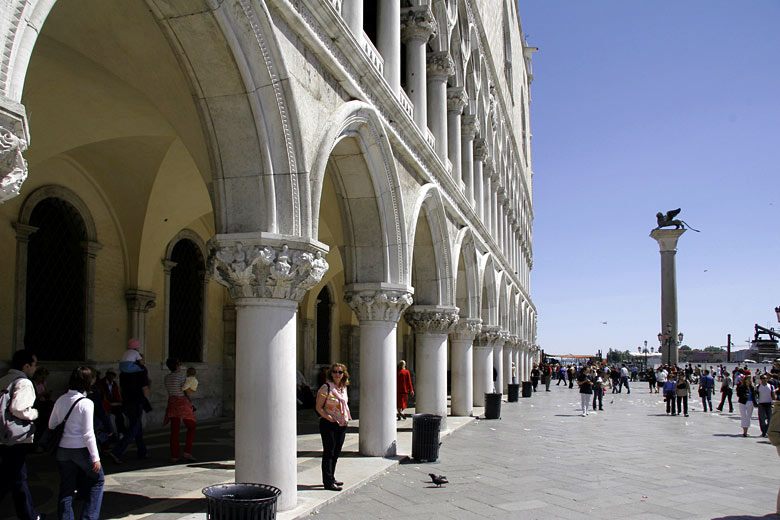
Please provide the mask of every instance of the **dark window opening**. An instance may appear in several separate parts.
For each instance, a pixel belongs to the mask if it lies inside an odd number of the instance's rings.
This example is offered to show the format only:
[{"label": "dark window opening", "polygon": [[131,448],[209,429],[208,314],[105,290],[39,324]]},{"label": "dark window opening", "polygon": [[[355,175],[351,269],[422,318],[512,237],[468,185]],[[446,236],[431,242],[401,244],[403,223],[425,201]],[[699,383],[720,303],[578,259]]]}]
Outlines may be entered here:
[{"label": "dark window opening", "polygon": [[171,255],[171,260],[177,264],[172,268],[170,278],[169,339],[169,355],[185,362],[202,362],[203,328],[203,307],[204,261],[198,248],[192,241],[184,239],[177,242]]},{"label": "dark window opening", "polygon": [[29,224],[39,229],[30,236],[28,246],[24,348],[33,350],[41,360],[63,361],[80,360],[85,359],[86,329],[86,263],[84,248],[87,237],[84,221],[76,209],[66,201],[56,198],[47,198],[37,204],[31,214]]},{"label": "dark window opening", "polygon": [[376,49],[377,45],[377,29],[378,19],[377,2],[364,2],[363,12],[364,16],[363,19],[363,25],[364,31],[373,44]]},{"label": "dark window opening", "polygon": [[325,286],[320,292],[317,299],[316,310],[316,364],[328,364],[332,361],[330,360],[331,352],[331,299],[329,291]]}]

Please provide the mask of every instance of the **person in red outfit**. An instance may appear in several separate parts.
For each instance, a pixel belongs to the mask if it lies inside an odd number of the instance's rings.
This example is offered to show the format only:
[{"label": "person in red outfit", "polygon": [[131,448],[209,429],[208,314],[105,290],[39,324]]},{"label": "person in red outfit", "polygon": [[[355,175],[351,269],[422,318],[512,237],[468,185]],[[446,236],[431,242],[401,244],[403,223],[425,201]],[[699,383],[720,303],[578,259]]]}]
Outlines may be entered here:
[{"label": "person in red outfit", "polygon": [[122,409],[122,401],[119,386],[116,380],[116,373],[109,369],[104,377],[98,381],[98,386],[102,395],[102,406],[106,413],[115,417],[117,433],[123,435],[126,433],[126,429]]},{"label": "person in red outfit", "polygon": [[182,421],[187,428],[186,444],[181,458],[191,462],[197,461],[192,454],[192,448],[196,425],[193,407],[188,398],[192,396],[193,390],[183,390],[186,375],[180,372],[180,362],[175,358],[169,358],[165,364],[171,372],[164,377],[164,383],[169,396],[164,423],[170,422],[170,441],[171,461],[175,463],[180,460],[180,447],[179,438],[180,424]]},{"label": "person in red outfit", "polygon": [[408,404],[408,396],[414,396],[414,392],[410,373],[406,368],[406,362],[402,360],[398,363],[397,384],[397,420],[401,420],[406,418],[404,411]]}]

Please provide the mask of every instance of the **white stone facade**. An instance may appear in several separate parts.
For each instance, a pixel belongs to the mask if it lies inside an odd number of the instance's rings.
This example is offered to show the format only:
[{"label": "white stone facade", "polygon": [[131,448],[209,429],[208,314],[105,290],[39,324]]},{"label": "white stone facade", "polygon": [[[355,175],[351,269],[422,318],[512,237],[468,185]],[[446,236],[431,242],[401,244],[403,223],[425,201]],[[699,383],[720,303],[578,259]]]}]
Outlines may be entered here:
[{"label": "white stone facade", "polygon": [[[314,382],[319,366],[345,361],[352,375],[351,400],[360,406],[360,451],[367,455],[392,456],[395,452],[395,365],[403,357],[417,376],[417,412],[447,414],[447,371],[451,372],[452,413],[467,415],[492,387],[491,368],[499,368],[498,391],[509,382],[509,364],[516,361],[518,377],[525,379],[536,356],[536,310],[530,295],[533,207],[529,109],[532,49],[523,40],[516,4],[509,0],[266,0],[134,0],[118,3],[90,0],[75,5],[53,0],[3,0],[0,4],[0,34],[4,40],[0,70],[1,256],[0,263],[0,358],[30,344],[29,313],[35,312],[37,269],[57,269],[37,260],[40,200],[61,199],[84,235],[74,243],[84,257],[84,288],[79,300],[78,354],[41,362],[55,369],[51,383],[56,387],[78,361],[104,369],[114,366],[128,337],[139,337],[154,379],[162,379],[176,314],[175,247],[182,239],[191,243],[200,283],[192,293],[202,304],[192,323],[196,333],[189,360],[205,381],[199,418],[236,411],[237,479],[268,483],[282,487],[281,510],[295,506],[295,372]],[[154,389],[155,420],[165,408],[160,386]]]}]

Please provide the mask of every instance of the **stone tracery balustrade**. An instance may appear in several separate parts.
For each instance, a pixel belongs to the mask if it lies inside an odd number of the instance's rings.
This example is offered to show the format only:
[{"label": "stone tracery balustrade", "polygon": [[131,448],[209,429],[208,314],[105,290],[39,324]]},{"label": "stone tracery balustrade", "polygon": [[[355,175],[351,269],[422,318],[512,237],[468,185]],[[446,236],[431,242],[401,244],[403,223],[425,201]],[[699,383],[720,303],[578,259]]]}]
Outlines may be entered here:
[{"label": "stone tracery balustrade", "polygon": [[304,249],[290,249],[286,243],[280,248],[255,244],[244,245],[243,241],[216,237],[209,241],[208,269],[212,277],[219,283],[227,287],[233,299],[250,297],[286,299],[300,301],[307,291],[319,283],[329,266],[321,254],[325,251],[316,247],[308,247]]}]

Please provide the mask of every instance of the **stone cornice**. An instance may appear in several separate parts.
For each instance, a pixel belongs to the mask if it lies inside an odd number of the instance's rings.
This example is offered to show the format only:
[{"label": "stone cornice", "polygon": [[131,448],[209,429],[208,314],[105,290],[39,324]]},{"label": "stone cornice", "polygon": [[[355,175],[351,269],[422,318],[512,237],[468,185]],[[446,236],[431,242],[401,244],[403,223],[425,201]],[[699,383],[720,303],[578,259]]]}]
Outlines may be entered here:
[{"label": "stone cornice", "polygon": [[347,304],[355,313],[360,321],[385,321],[397,323],[401,315],[413,302],[411,292],[400,290],[372,289],[370,290],[347,290],[344,297]]},{"label": "stone cornice", "polygon": [[401,9],[401,37],[403,42],[418,40],[424,43],[429,41],[432,36],[436,33],[436,23],[429,5],[422,5]]},{"label": "stone cornice", "polygon": [[405,320],[413,329],[417,333],[448,334],[452,327],[459,321],[458,308],[456,307],[431,306],[413,306],[404,315]]},{"label": "stone cornice", "polygon": [[[270,234],[235,234],[233,235],[218,235],[209,241],[208,269],[213,279],[227,288],[234,299],[245,298],[274,298],[300,301],[307,291],[318,284],[329,267],[322,254],[328,249],[322,244],[297,240],[293,237],[270,236]],[[289,238],[293,248],[289,246],[285,238]],[[264,237],[257,235],[269,235]]]}]

